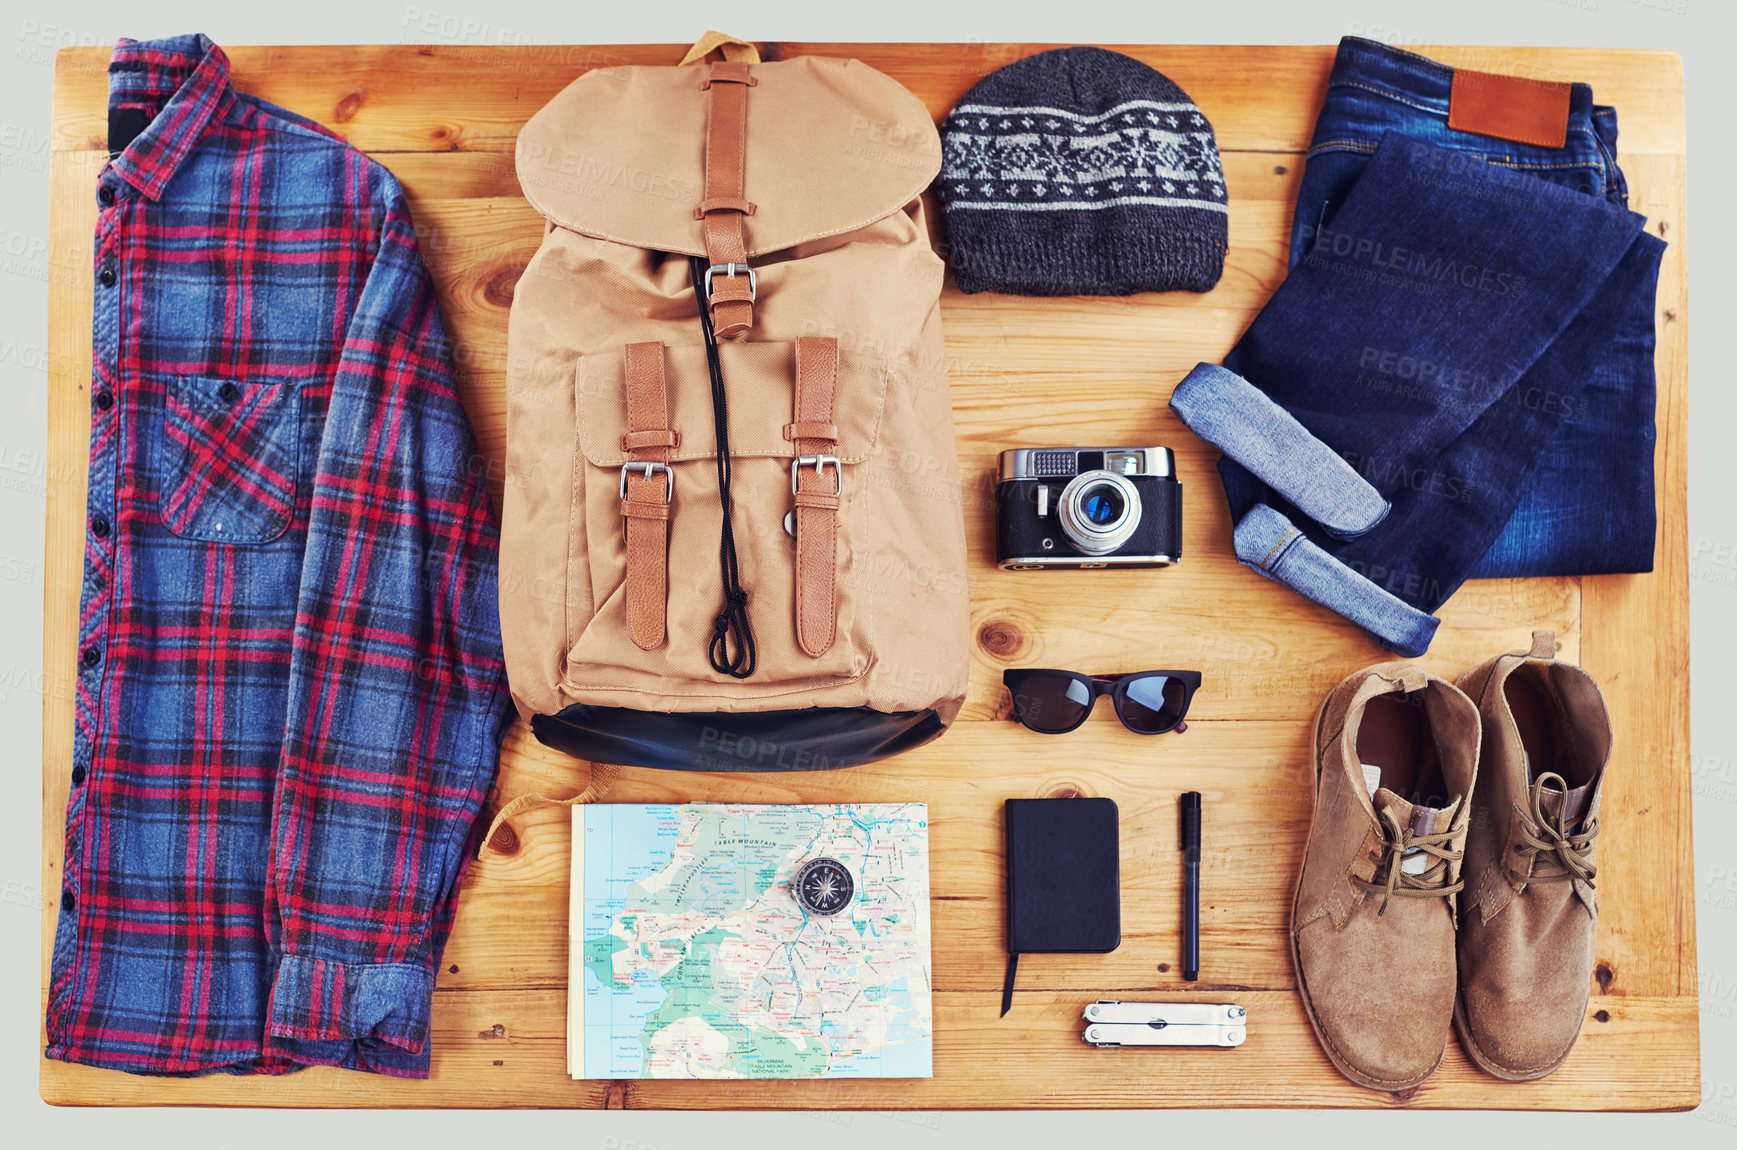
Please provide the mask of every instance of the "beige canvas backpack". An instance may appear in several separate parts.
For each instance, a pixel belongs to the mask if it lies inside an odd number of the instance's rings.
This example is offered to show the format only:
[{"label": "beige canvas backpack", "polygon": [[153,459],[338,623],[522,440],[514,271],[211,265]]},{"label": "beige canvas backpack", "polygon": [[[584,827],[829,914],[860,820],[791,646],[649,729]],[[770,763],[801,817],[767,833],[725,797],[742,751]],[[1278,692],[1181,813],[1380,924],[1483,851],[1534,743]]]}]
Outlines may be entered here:
[{"label": "beige canvas backpack", "polygon": [[904,751],[943,732],[965,697],[969,619],[962,508],[938,301],[944,271],[929,242],[920,195],[940,168],[940,140],[924,104],[895,81],[856,61],[808,56],[769,62],[730,41],[723,61],[694,60],[722,38],[708,38],[682,66],[604,68],[584,74],[531,119],[518,138],[516,166],[524,194],[547,220],[544,240],[516,287],[509,325],[508,458],[501,553],[501,623],[513,695],[541,741],[593,762],[709,770],[771,770],[847,766]]}]

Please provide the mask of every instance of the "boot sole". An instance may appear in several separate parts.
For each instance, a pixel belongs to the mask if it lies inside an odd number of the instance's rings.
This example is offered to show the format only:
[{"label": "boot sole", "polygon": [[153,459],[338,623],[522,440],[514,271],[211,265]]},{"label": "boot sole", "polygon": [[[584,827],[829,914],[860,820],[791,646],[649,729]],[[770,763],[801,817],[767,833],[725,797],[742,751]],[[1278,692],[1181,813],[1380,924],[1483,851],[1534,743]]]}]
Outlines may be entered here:
[{"label": "boot sole", "polygon": [[[1436,1072],[1445,1056],[1445,1041],[1443,1052],[1427,1072],[1413,1080],[1397,1083],[1373,1080],[1348,1065],[1338,1054],[1317,1018],[1302,969],[1295,925],[1297,900],[1300,895],[1302,872],[1300,867],[1293,891],[1293,904],[1289,937],[1294,970],[1305,1015],[1317,1038],[1320,1049],[1342,1076],[1358,1086],[1378,1092],[1394,1094],[1413,1089],[1427,1081]],[[1318,711],[1311,742],[1312,768],[1315,773],[1315,790],[1318,791],[1320,770],[1319,745],[1321,729],[1342,681],[1331,690]],[[1309,838],[1313,837],[1314,805],[1312,801]],[[1456,1015],[1458,1006],[1456,993]]]}]

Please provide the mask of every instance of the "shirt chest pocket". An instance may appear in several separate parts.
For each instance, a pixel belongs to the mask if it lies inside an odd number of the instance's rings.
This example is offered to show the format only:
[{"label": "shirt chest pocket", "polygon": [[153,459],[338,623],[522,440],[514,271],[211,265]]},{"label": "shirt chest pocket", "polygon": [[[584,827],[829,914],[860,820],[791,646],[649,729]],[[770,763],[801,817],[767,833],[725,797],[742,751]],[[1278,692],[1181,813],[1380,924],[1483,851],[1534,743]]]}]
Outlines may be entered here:
[{"label": "shirt chest pocket", "polygon": [[243,381],[184,375],[168,381],[160,452],[159,508],[166,527],[177,536],[201,541],[236,544],[269,542],[285,534],[294,517],[300,460],[301,391],[293,381]]}]

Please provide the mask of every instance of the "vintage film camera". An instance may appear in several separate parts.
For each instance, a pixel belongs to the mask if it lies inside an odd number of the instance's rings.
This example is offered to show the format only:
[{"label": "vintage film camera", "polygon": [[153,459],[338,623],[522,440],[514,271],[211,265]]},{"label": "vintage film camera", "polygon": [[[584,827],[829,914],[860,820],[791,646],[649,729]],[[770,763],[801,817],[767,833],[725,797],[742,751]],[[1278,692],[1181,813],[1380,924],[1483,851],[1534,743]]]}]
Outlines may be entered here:
[{"label": "vintage film camera", "polygon": [[1139,447],[1029,448],[1001,452],[997,518],[998,565],[1005,570],[1130,568],[1169,566],[1181,557],[1182,484],[1174,478],[1174,454],[1164,446]]}]

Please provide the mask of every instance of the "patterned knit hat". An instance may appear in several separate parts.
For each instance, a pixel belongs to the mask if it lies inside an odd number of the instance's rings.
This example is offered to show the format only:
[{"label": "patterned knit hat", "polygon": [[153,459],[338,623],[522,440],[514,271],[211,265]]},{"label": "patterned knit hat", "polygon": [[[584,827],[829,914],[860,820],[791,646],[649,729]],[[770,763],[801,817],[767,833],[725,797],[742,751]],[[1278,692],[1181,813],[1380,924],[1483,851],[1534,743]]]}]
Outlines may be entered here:
[{"label": "patterned knit hat", "polygon": [[996,291],[1024,295],[1125,294],[1173,290],[1208,291],[1220,279],[1227,243],[1227,193],[1211,124],[1177,85],[1137,59],[1100,48],[1076,47],[1041,52],[990,74],[971,89],[943,122],[944,163],[938,182],[951,264],[962,292]]}]

